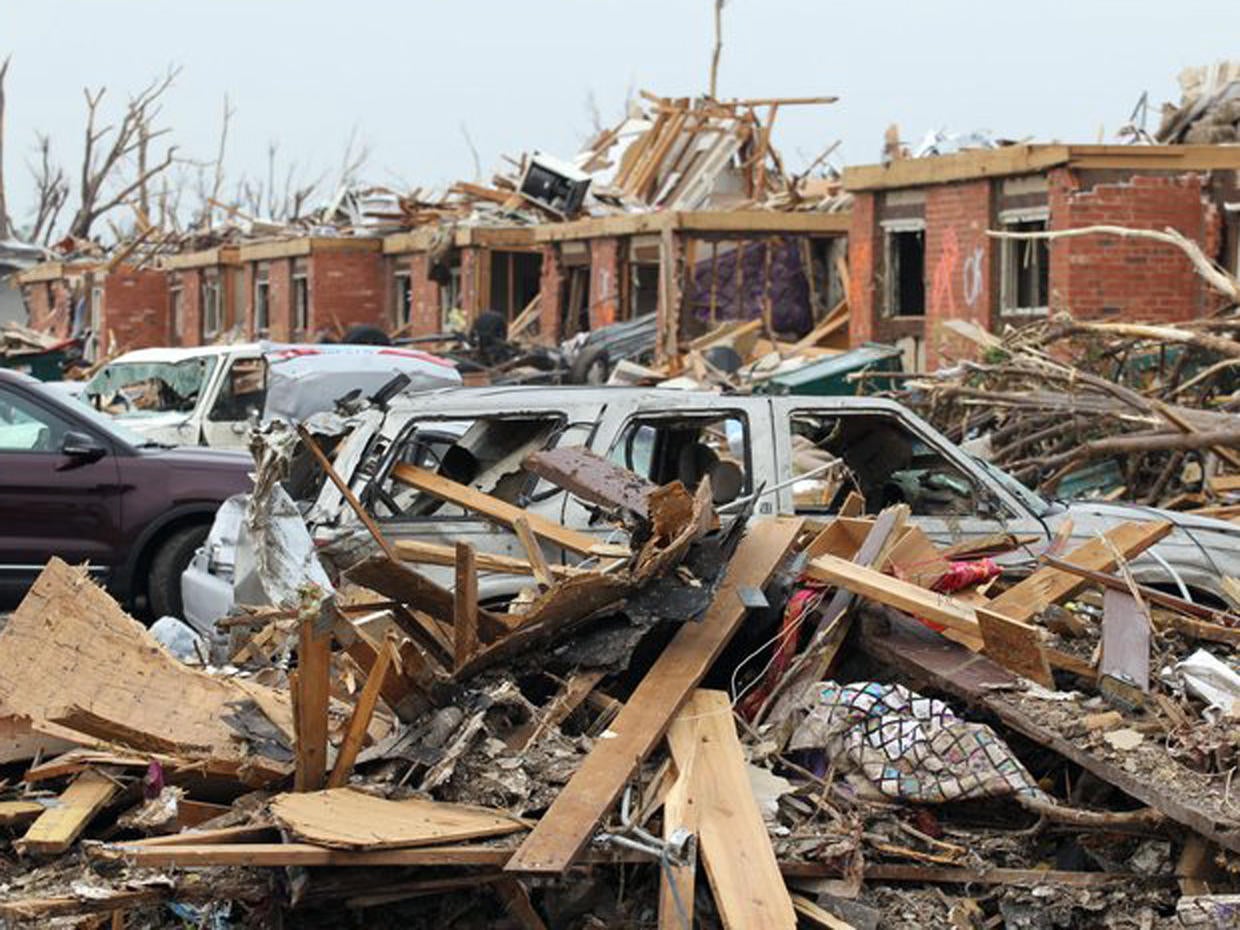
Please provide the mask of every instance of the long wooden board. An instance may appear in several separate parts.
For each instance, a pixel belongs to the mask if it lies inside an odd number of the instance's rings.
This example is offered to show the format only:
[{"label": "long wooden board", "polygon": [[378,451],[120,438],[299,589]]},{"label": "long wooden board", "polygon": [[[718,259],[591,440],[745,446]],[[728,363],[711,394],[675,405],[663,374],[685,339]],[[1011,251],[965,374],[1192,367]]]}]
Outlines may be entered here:
[{"label": "long wooden board", "polygon": [[979,630],[975,610],[969,605],[948,596],[932,592],[920,586],[834,556],[823,554],[809,562],[806,572],[811,578],[837,585],[864,597],[967,633],[977,634]]},{"label": "long wooden board", "polygon": [[420,799],[390,800],[346,787],[306,793],[280,795],[271,801],[270,810],[277,821],[297,836],[319,845],[337,848],[375,850],[446,844],[472,839],[510,834],[525,829],[525,823],[501,811]]},{"label": "long wooden board", "polygon": [[700,689],[691,696],[668,731],[668,741],[678,767],[691,765],[690,795],[695,803],[702,859],[725,930],[746,930],[757,927],[790,930],[796,928],[796,915],[749,780],[727,693]]},{"label": "long wooden board", "polygon": [[577,531],[508,503],[469,486],[463,485],[424,469],[402,463],[393,467],[392,475],[395,479],[441,499],[455,503],[492,521],[511,529],[517,517],[525,516],[535,534],[552,542],[561,547],[580,554],[589,554],[599,541],[596,537]]},{"label": "long wooden board", "polygon": [[[1027,623],[1052,604],[1072,596],[1088,584],[1088,580],[1072,573],[1048,566],[1039,569],[992,600],[988,608],[1013,620]],[[1105,535],[1125,559],[1131,558],[1158,542],[1172,531],[1173,525],[1167,522],[1123,523]],[[1116,558],[1110,546],[1102,538],[1091,540],[1066,554],[1063,559],[1083,569],[1101,572],[1112,571],[1116,566]]]},{"label": "long wooden board", "polygon": [[784,518],[752,522],[729,564],[721,586],[701,622],[684,624],[641,682],[610,727],[614,737],[600,740],[506,867],[512,871],[558,873],[567,868],[585,846],[603,816],[618,797],[634,768],[653,750],[685,700],[702,679],[739,626],[747,611],[738,595],[738,587],[763,587],[789,552],[804,525],[801,519]]}]

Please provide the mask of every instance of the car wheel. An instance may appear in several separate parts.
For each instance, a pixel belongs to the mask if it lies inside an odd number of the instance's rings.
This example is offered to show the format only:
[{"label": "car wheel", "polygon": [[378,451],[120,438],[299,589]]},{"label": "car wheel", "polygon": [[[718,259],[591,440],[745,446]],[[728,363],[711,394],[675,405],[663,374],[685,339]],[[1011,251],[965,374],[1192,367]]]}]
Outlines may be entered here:
[{"label": "car wheel", "polygon": [[163,542],[152,559],[148,581],[148,601],[154,620],[164,616],[182,617],[181,575],[189,564],[198,548],[202,545],[209,532],[209,527],[203,523],[178,529]]},{"label": "car wheel", "polygon": [[575,384],[590,385],[601,385],[605,383],[610,373],[611,368],[609,354],[606,348],[602,346],[597,346],[592,348],[588,348],[579,354],[570,367],[570,382]]}]

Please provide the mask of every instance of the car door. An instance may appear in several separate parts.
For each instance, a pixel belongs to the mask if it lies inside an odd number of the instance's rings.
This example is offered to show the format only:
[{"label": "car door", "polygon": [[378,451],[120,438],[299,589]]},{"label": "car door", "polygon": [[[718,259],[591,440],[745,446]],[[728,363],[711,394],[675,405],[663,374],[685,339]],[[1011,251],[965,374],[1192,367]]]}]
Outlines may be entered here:
[{"label": "car door", "polygon": [[[0,384],[0,584],[9,596],[23,592],[52,555],[74,564],[89,562],[92,571],[103,576],[118,563],[125,544],[120,531],[120,472],[113,444],[50,405],[41,403],[33,393],[11,384]],[[96,459],[70,456],[62,452],[67,435],[88,435],[106,451]]]},{"label": "car door", "polygon": [[781,467],[789,483],[781,495],[781,510],[808,515],[833,514],[850,490],[863,495],[866,512],[873,514],[889,503],[908,503],[913,521],[941,546],[962,544],[1002,532],[1046,539],[1046,528],[1030,508],[975,461],[911,413],[888,406],[817,400],[811,397],[790,397],[773,400]]},{"label": "car door", "polygon": [[198,405],[202,413],[201,429],[202,443],[211,448],[247,450],[250,425],[261,417],[264,407],[266,391],[266,364],[260,355],[232,355],[222,363],[222,369],[212,380],[212,388],[208,403]]}]

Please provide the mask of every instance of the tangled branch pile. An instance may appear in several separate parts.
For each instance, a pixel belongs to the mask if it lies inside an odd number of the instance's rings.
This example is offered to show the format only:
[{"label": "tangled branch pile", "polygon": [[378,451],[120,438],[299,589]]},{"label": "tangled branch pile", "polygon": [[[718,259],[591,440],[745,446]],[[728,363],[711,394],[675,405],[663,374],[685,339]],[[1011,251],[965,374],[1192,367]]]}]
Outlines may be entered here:
[{"label": "tangled branch pile", "polygon": [[1059,316],[1010,331],[1002,338],[985,339],[983,359],[904,382],[898,398],[916,408],[955,441],[971,443],[974,450],[1030,486],[1050,495],[1085,491],[1179,509],[1195,509],[1218,503],[1240,483],[1240,429],[1237,373],[1240,369],[1239,316],[1172,325],[1090,323]]}]

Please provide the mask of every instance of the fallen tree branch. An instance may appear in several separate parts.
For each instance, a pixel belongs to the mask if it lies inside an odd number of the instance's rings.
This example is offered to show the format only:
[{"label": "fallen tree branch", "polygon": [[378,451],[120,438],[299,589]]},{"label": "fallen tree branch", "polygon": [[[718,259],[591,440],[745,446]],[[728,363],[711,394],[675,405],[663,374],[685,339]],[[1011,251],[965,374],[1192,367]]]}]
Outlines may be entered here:
[{"label": "fallen tree branch", "polygon": [[1093,235],[1109,235],[1124,238],[1138,238],[1158,241],[1174,246],[1184,252],[1199,275],[1216,290],[1235,303],[1240,303],[1240,281],[1227,273],[1205,254],[1197,243],[1170,227],[1163,230],[1139,229],[1109,225],[1095,225],[1070,229],[1035,232],[1017,232],[988,230],[986,235],[1001,239],[1039,239],[1051,241]]}]

